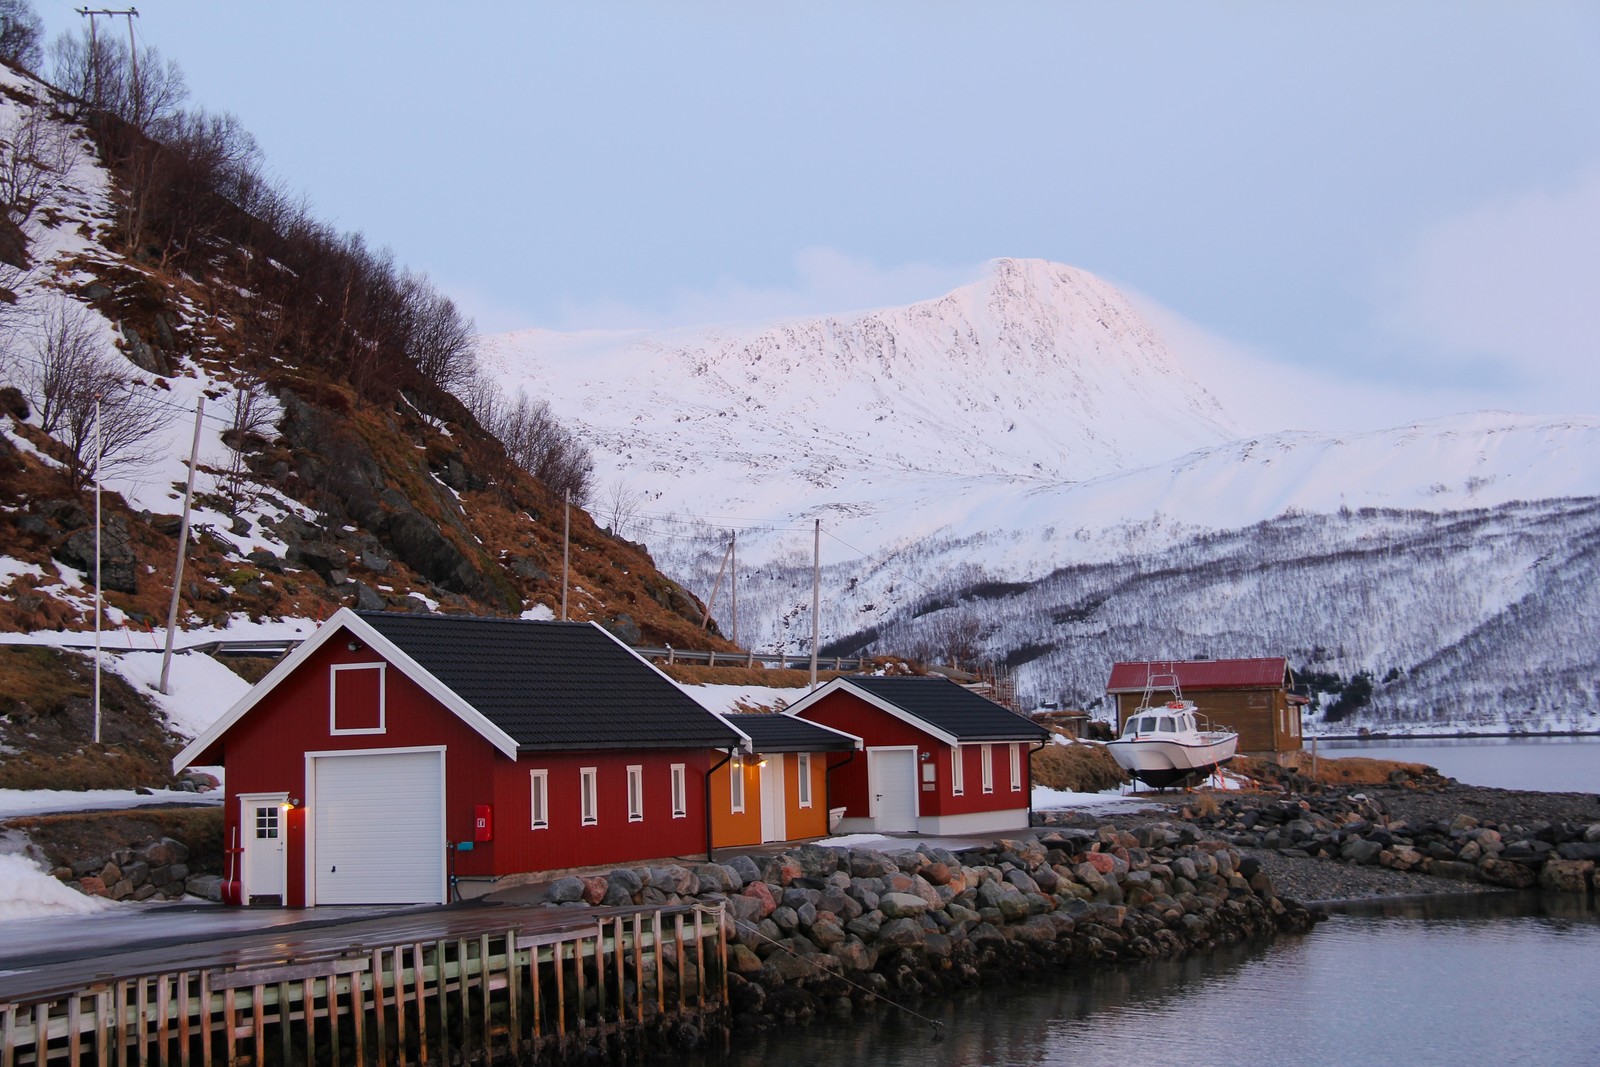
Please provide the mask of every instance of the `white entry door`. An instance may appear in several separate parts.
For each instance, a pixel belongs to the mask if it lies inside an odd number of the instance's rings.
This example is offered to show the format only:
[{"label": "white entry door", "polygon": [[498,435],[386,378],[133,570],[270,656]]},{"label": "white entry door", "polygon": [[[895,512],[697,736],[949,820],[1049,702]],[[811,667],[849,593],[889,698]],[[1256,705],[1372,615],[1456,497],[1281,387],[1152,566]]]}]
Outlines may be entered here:
[{"label": "white entry door", "polygon": [[285,793],[270,794],[245,794],[240,796],[240,838],[242,842],[241,873],[242,885],[241,900],[245,903],[285,903],[287,872]]},{"label": "white entry door", "polygon": [[906,832],[917,830],[916,750],[908,749],[869,749],[868,754],[868,786],[871,799],[871,815],[876,830],[883,832]]},{"label": "white entry door", "polygon": [[311,754],[309,818],[313,825],[310,902],[317,904],[443,903],[447,897],[444,819],[444,751],[438,748],[361,753]]},{"label": "white entry door", "polygon": [[782,754],[769,755],[760,767],[762,831],[762,841],[787,841],[786,822],[784,759]]}]

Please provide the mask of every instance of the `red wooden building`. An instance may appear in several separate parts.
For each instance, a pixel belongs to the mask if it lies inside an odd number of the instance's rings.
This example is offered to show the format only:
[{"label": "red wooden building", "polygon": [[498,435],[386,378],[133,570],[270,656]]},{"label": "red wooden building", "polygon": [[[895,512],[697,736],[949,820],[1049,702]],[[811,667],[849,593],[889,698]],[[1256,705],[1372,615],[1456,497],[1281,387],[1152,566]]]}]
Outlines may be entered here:
[{"label": "red wooden building", "polygon": [[174,767],[222,764],[226,778],[226,839],[242,846],[242,899],[300,904],[442,902],[448,895],[448,874],[488,879],[517,873],[705,854],[709,846],[708,771],[719,750],[736,751],[742,738],[649,663],[596,625],[450,616],[354,612],[345,608],[332,617],[174,760]]},{"label": "red wooden building", "polygon": [[830,803],[846,809],[840,832],[978,833],[1027,828],[1031,809],[1030,752],[1048,737],[1046,730],[1027,719],[942,677],[838,677],[794,704],[785,712],[862,739],[863,755],[834,769],[830,783]]}]

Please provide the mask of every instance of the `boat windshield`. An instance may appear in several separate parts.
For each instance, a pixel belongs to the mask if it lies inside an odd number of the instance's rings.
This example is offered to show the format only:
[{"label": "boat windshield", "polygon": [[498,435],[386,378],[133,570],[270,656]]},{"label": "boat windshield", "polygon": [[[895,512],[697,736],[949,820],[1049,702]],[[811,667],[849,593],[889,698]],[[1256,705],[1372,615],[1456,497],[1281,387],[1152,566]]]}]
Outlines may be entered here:
[{"label": "boat windshield", "polygon": [[1126,722],[1123,737],[1132,737],[1142,733],[1149,733],[1155,729],[1156,721],[1155,716],[1133,717]]},{"label": "boat windshield", "polygon": [[1161,716],[1157,728],[1159,732],[1168,733],[1174,732],[1174,720],[1172,716]]}]

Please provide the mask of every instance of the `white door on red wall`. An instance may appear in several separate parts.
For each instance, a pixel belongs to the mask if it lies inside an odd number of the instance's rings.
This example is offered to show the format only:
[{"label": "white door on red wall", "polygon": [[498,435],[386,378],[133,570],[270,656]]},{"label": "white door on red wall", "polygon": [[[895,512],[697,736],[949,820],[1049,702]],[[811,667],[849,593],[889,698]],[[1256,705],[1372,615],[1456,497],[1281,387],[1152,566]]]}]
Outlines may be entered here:
[{"label": "white door on red wall", "polygon": [[903,832],[916,830],[918,814],[916,773],[917,753],[913,748],[868,749],[868,782],[871,815],[876,830],[883,832]]},{"label": "white door on red wall", "polygon": [[785,795],[784,757],[781,753],[766,756],[760,767],[762,834],[763,842],[787,840]]},{"label": "white door on red wall", "polygon": [[286,894],[287,855],[286,851],[287,793],[271,794],[246,794],[240,796],[240,839],[242,844],[241,875],[243,884],[241,898],[244,903],[284,903]]}]

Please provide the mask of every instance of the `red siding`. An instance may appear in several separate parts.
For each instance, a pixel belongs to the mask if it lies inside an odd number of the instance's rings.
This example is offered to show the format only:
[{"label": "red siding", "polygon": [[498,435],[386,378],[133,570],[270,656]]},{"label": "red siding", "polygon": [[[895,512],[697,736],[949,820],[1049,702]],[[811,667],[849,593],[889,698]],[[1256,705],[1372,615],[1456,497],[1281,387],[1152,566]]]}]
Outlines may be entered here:
[{"label": "red siding", "polygon": [[[951,769],[951,746],[849,693],[834,691],[800,713],[802,718],[861,737],[868,750],[881,747],[916,747],[919,757],[919,816],[941,816],[1018,808],[1018,795],[1010,790],[1008,743],[994,743],[994,793],[982,793],[981,745],[960,746],[964,778],[964,795],[954,796]],[[831,805],[845,807],[847,818],[869,818],[868,760],[864,752],[829,774]],[[922,768],[931,762],[935,769],[934,790],[923,790]],[[1024,789],[1021,802],[1026,805],[1028,770],[1025,750],[1023,760]],[[919,756],[928,753],[928,761]]]},{"label": "red siding", "polygon": [[[233,841],[240,813],[234,797],[247,793],[283,791],[302,802],[306,796],[305,753],[433,746],[446,746],[446,836],[451,841],[471,839],[474,805],[493,802],[491,787],[494,762],[509,762],[465,724],[392,666],[385,668],[386,704],[384,733],[333,734],[330,729],[330,666],[378,661],[369,649],[348,650],[342,641],[329,641],[225,734],[221,745],[226,774],[225,840]],[[288,905],[297,906],[305,902],[305,810],[301,806],[289,814],[286,843],[288,854]],[[353,718],[376,721],[375,707]],[[341,698],[360,692],[360,687],[341,688]],[[375,699],[376,688],[371,689],[366,699]]]},{"label": "red siding", "polygon": [[[494,875],[612,864],[625,865],[649,859],[704,856],[706,849],[705,812],[705,780],[709,762],[706,749],[685,750],[525,753],[514,763],[502,760],[496,770],[496,845]],[[549,793],[549,828],[531,830],[530,770],[548,769]],[[580,823],[580,771],[587,766],[597,768],[597,822],[587,827]],[[627,767],[642,767],[644,792],[643,821],[629,822]],[[673,819],[671,808],[671,765],[686,764],[686,816]]]},{"label": "red siding", "polygon": [[[446,751],[446,838],[451,842],[472,840],[476,805],[493,805],[494,840],[453,856],[458,875],[485,876],[703,854],[705,850],[704,779],[709,757],[704,750],[565,753],[509,759],[392,665],[385,668],[384,732],[332,734],[329,701],[332,665],[378,661],[369,649],[348,650],[343,640],[333,640],[316,652],[228,731],[206,755],[226,766],[225,840],[234,841],[239,817],[237,795],[280,791],[303,801],[306,796],[305,753],[443,746]],[[305,903],[305,810],[303,806],[290,811],[286,829],[288,905]],[[353,707],[346,701],[376,701],[377,687],[344,683],[367,672],[339,672],[340,725],[371,725],[377,722],[377,707]],[[531,830],[529,769],[549,768],[550,827],[539,831]],[[578,768],[590,766],[598,768],[598,822],[589,828],[578,825]],[[626,769],[630,764],[644,767],[645,820],[628,822]],[[671,818],[671,764],[686,764],[686,817]]]}]

